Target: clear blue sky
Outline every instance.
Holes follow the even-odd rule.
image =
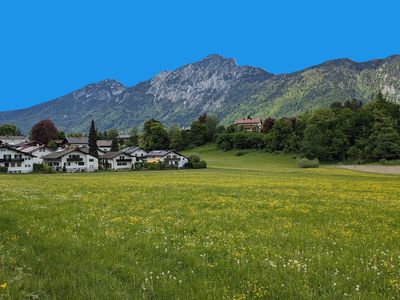
[[[129,86],[151,77],[162,70],[171,70],[181,65],[198,60],[213,53],[235,58],[238,64],[259,66],[270,72],[276,73],[291,72],[331,59],[347,57],[358,62],[400,53],[399,1],[255,1],[207,1],[173,1],[120,1],[60,0],[45,1],[20,0],[16,1],[0,1],[0,111],[26,107],[58,97],[92,82],[113,78]]]

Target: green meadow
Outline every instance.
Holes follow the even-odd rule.
[[[208,162],[209,169],[193,170],[128,172],[102,172],[91,174],[37,174],[0,176],[0,299],[277,299],[314,299],[318,298],[341,299],[400,299],[400,176],[360,173],[323,166],[317,169],[299,169],[291,156],[252,152],[239,156],[232,152],[217,151],[211,145],[184,153],[196,152]]]

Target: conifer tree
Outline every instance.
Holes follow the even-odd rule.
[[[98,158],[98,152],[97,139],[97,135],[95,127],[94,120],[92,120],[90,129],[89,134],[88,140],[89,150],[89,155]]]

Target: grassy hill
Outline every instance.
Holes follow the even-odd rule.
[[[0,175],[0,298],[125,299],[217,299],[226,298],[237,299],[294,298],[299,299],[322,298],[398,298],[400,282],[400,195],[399,176],[367,174],[330,168],[310,169],[298,169],[294,160],[289,156],[252,152],[239,157],[233,152],[216,151],[210,146],[192,150],[208,161],[210,169],[200,170],[80,174],[20,175]]]

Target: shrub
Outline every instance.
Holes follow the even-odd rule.
[[[144,165],[144,169],[151,170],[159,170],[163,169],[163,164],[160,162],[145,162]]]
[[[195,154],[193,154],[189,156],[188,161],[187,167],[189,168],[198,169],[205,168],[207,167],[207,163],[203,160],[201,160],[199,155]]]
[[[8,168],[6,167],[4,167],[0,166],[0,173],[7,173],[8,172]]]
[[[383,165],[400,165],[400,159],[394,160],[387,160],[383,158],[383,159],[380,160],[380,163]]]
[[[46,164],[38,164],[34,163],[33,166],[33,172],[36,173],[42,173],[46,174],[53,173],[53,169],[49,166]]]
[[[240,156],[244,155],[248,153],[248,151],[240,150],[235,153],[236,156]]]
[[[301,168],[318,168],[319,166],[319,160],[317,159],[311,159],[303,158],[298,160],[298,167]]]

